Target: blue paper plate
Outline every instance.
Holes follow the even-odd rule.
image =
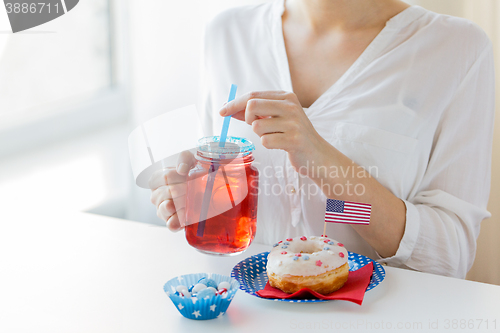
[[[240,289],[251,295],[261,298],[256,292],[264,288],[268,280],[266,269],[268,252],[264,252],[245,259],[233,267],[231,275],[234,278],[240,283]],[[352,252],[348,252],[348,262],[350,271],[355,271],[373,261],[373,274],[370,282],[366,290],[369,291],[378,285],[385,277],[385,271],[382,265],[365,256]],[[313,299],[274,299],[262,298],[268,300],[303,303],[310,302],[323,302],[329,300]]]

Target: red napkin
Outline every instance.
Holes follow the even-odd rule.
[[[334,299],[350,301],[355,303],[361,305],[363,300],[366,289],[370,281],[373,271],[373,264],[371,261],[370,263],[355,271],[349,273],[348,279],[342,288],[332,293],[325,295],[320,294],[308,288],[304,288],[292,294],[288,294],[276,288],[271,287],[268,282],[264,289],[258,291],[255,293],[264,298],[281,298],[308,299],[315,298],[327,300],[332,300]]]

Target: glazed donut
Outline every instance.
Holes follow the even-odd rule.
[[[329,294],[341,288],[347,280],[349,272],[348,257],[348,252],[341,243],[326,237],[319,237],[313,236],[309,237],[301,236],[303,237],[290,238],[276,243],[268,255],[267,266],[267,273],[270,285],[287,293],[293,293],[303,288],[308,288],[324,295]]]

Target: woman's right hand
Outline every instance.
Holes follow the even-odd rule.
[[[190,151],[184,151],[179,156],[176,169],[172,167],[156,171],[152,176],[150,180],[149,185],[152,191],[151,198],[151,202],[157,207],[157,216],[166,222],[167,228],[174,232],[181,230],[185,224],[185,211],[187,184],[186,181],[189,171],[196,163],[194,156]]]

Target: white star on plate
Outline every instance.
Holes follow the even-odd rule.
[[[200,316],[201,316],[200,311],[194,311],[192,314],[197,318]]]
[[[184,278],[180,276],[176,278],[179,280],[177,281],[181,282],[183,279]]]
[[[233,299],[234,295],[235,294],[231,295],[231,297],[227,300],[231,301]]]
[[[179,310],[182,310],[184,307],[180,302],[178,305]]]
[[[215,312],[216,304],[214,304],[210,306],[210,310]]]
[[[198,297],[192,297],[191,299],[193,303],[194,305],[198,299],[196,298]]]
[[[169,296],[172,294],[168,291],[166,291],[166,295]]]
[[[216,317],[218,318],[222,317],[224,314],[224,312],[220,312],[218,316]]]

